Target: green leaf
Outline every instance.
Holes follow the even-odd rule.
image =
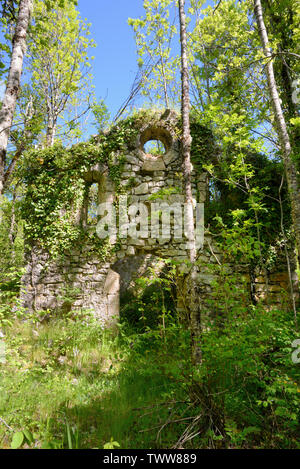
[[[34,438],[32,434],[29,430],[25,429],[24,431],[23,429],[23,433],[29,445],[33,443],[34,442]]]
[[[17,449],[21,447],[24,441],[24,436],[23,432],[16,432],[13,436],[11,444],[11,448],[13,449]]]

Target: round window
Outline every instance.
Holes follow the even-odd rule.
[[[172,142],[172,138],[169,132],[165,129],[161,127],[149,127],[143,131],[140,137],[140,147],[143,152],[148,156],[154,157],[158,157],[162,156],[168,152],[171,146]]]
[[[144,145],[144,151],[147,155],[156,156],[162,156],[166,153],[166,149],[162,141],[157,139],[150,139],[152,140],[148,140]]]

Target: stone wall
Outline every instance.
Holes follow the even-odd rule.
[[[23,278],[22,298],[23,306],[29,310],[41,311],[56,310],[67,312],[73,309],[83,309],[92,313],[105,327],[115,322],[119,315],[119,301],[120,279],[119,274],[110,269],[110,262],[103,263],[95,257],[88,256],[88,248],[84,252],[76,251],[71,255],[67,255],[58,262],[51,261],[46,253],[34,247],[27,255],[27,263],[26,272]]]

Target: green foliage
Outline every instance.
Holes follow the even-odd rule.
[[[143,17],[134,19],[129,17],[128,23],[134,30],[138,56],[138,66],[145,69],[141,82],[142,90],[142,95],[149,97],[151,101],[163,102],[166,108],[169,108],[171,101],[174,105],[178,100],[178,93],[177,72],[179,68],[179,56],[174,54],[171,47],[172,40],[177,33],[177,29],[170,17],[172,11],[173,3],[171,0],[144,0],[143,5],[145,12]]]
[[[203,172],[203,165],[215,161],[216,157],[217,150],[212,132],[207,126],[201,125],[201,122],[199,122],[199,117],[193,113],[191,115],[191,121],[190,128],[192,140],[191,155],[192,162],[194,166],[196,171]]]
[[[84,175],[94,164],[106,164],[109,169],[109,175],[116,188],[116,193],[120,191],[120,177],[124,161],[120,152],[125,144],[130,144],[137,131],[132,124],[134,120],[130,118],[120,123],[109,132],[101,135],[87,143],[77,144],[68,150],[59,144],[43,150],[32,150],[27,153],[19,173],[23,175],[27,188],[26,196],[22,203],[22,214],[25,221],[25,231],[27,239],[32,242],[36,241],[54,255],[62,253],[77,244],[79,246],[84,244],[84,240],[88,240],[97,249],[104,254],[107,248],[107,242],[98,239],[95,232],[91,233],[76,222],[75,217],[76,210],[82,205],[86,187]]]
[[[203,352],[204,360],[200,372],[201,386],[206,386],[212,394],[214,400],[219,400],[219,405],[223,410],[227,424],[226,433],[230,440],[229,444],[251,447],[299,447],[296,439],[299,401],[299,368],[291,363],[291,343],[295,334],[292,317],[278,311],[267,312],[259,309],[251,311],[237,313],[227,315],[220,329],[212,327],[209,332],[205,332],[203,339]]]
[[[218,306],[215,317],[203,315],[202,351],[203,357],[201,367],[192,368],[190,358],[190,332],[179,321],[173,305],[166,306],[166,292],[172,287],[176,270],[172,265],[169,274],[161,275],[157,270],[139,283],[140,293],[151,283],[165,293],[155,300],[155,289],[148,301],[155,313],[155,301],[161,313],[158,322],[146,327],[120,325],[118,337],[104,331],[87,313],[63,318],[51,317],[48,323],[14,321],[11,325],[5,324],[7,355],[7,362],[1,365],[0,402],[1,416],[13,430],[0,426],[0,437],[3,447],[12,446],[54,449],[63,448],[170,448],[179,445],[185,448],[299,448],[298,428],[300,396],[300,381],[299,366],[291,363],[292,343],[296,336],[292,314],[252,307],[242,300],[241,287],[234,289],[235,282],[225,276],[213,287]],[[195,421],[198,426],[197,436],[193,437]],[[13,412],[16,407],[21,410],[17,413]],[[109,442],[108,435],[115,435]]]
[[[53,144],[55,134],[59,130],[60,138],[67,137],[69,141],[80,137],[80,122],[78,115],[84,114],[89,106],[90,97],[92,93],[91,77],[90,73],[91,63],[90,50],[96,45],[90,37],[90,25],[81,19],[75,2],[63,0],[54,4],[54,8],[50,8],[51,3],[37,0],[34,6],[33,19],[31,27],[31,38],[28,43],[28,50],[31,95],[39,102],[39,115],[43,117],[46,135],[47,145]],[[38,140],[43,141],[42,134]]]
[[[0,266],[0,276],[9,271],[12,266],[14,270],[20,269],[23,265],[23,248],[24,244],[23,233],[23,223],[20,210],[21,208],[21,201],[17,199],[14,203],[11,198],[3,197],[0,203],[0,215],[1,219],[0,228],[0,249],[2,254],[2,258]]]
[[[103,131],[107,126],[109,122],[110,116],[108,109],[103,99],[100,99],[98,103],[94,103],[92,106],[92,111],[95,119],[95,123],[94,124],[96,128],[99,133]]]
[[[24,435],[23,432],[18,432],[14,434],[13,437],[11,444],[11,448],[13,449],[17,449],[21,447],[23,443],[24,439]]]
[[[113,449],[120,448],[120,444],[116,441],[114,441],[113,436],[110,441],[103,446],[104,449]]]
[[[18,449],[22,447],[25,443],[30,446],[34,443],[34,437],[30,431],[26,429],[25,430],[14,433],[12,439],[11,444],[11,448],[14,449]]]

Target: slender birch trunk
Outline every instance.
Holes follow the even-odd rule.
[[[56,123],[55,123],[51,120],[48,124],[46,135],[46,142],[48,147],[52,147],[54,145],[56,130]]]
[[[23,65],[23,61],[26,50],[26,40],[30,19],[32,4],[32,0],[20,0],[18,17],[12,44],[12,53],[9,72],[6,87],[5,93],[0,113],[0,195],[2,195],[4,188],[5,168],[7,147],[15,110],[20,87],[20,83]]]
[[[185,221],[187,225],[187,229],[189,240],[189,256],[192,266],[190,276],[190,321],[192,341],[192,348],[193,362],[197,364],[201,363],[201,320],[199,300],[196,290],[196,268],[195,264],[196,258],[196,249],[192,191],[191,175],[192,171],[191,160],[191,144],[192,140],[190,132],[190,107],[189,84],[189,77],[187,53],[187,39],[186,30],[185,5],[184,0],[179,0],[180,33],[181,47],[181,57],[182,97],[182,126],[183,130],[182,137],[183,171],[185,197],[185,201],[187,209]]]
[[[292,159],[292,150],[291,143],[285,119],[283,112],[279,95],[275,78],[272,54],[269,44],[268,36],[264,20],[261,0],[254,0],[254,11],[257,23],[259,33],[265,57],[267,58],[266,72],[267,76],[269,91],[271,98],[274,111],[275,121],[280,144],[281,150],[288,186],[291,205],[293,228],[295,233],[298,263],[299,265],[300,247],[300,199],[299,182],[298,182],[296,165]]]

